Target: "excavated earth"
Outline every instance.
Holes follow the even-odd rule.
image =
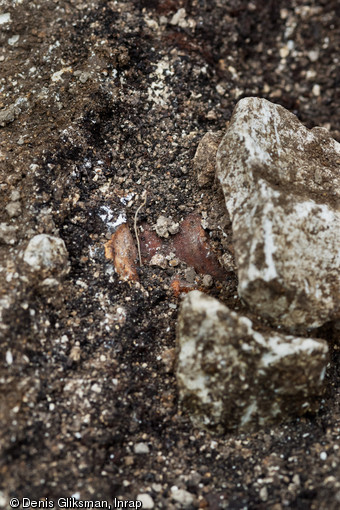
[[[339,57],[340,53],[339,0],[251,0],[114,0],[1,0],[0,5],[0,264],[2,316],[1,323],[0,394],[0,507],[9,508],[10,498],[50,501],[57,507],[57,499],[92,500],[114,502],[116,497],[131,502],[140,496],[145,508],[270,509],[338,509],[340,504],[339,324],[329,322],[312,334],[329,342],[331,355],[324,396],[318,413],[250,434],[216,436],[194,429],[187,414],[179,408],[175,374],[175,329],[182,289],[199,288],[227,304],[233,311],[248,312],[238,299],[231,230],[220,189],[213,180],[200,189],[192,163],[198,143],[207,131],[224,131],[237,100],[249,96],[264,97],[289,109],[308,127],[323,126],[340,142]],[[123,282],[103,250],[119,222],[126,220],[134,240],[134,217],[147,191],[146,203],[137,216],[144,265],[137,267],[137,277]],[[22,258],[31,237],[44,233],[64,239],[71,269],[50,276],[50,285],[41,285],[42,275],[32,272]],[[169,238],[159,238],[153,229],[161,215],[169,219]],[[154,242],[164,253],[157,265],[150,265]],[[230,269],[215,267],[223,252]],[[175,241],[179,223],[183,242]],[[202,252],[210,256],[202,264]]]

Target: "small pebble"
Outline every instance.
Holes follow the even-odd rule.
[[[157,220],[155,228],[156,232],[160,237],[165,237],[166,239],[169,235],[168,230],[168,218],[164,217],[165,216],[160,216]]]
[[[159,253],[157,253],[152,257],[150,261],[150,265],[156,266],[160,267],[164,269],[167,267],[167,261],[165,256]]]
[[[5,223],[1,223],[0,226],[0,240],[1,240],[7,244],[15,244],[16,240],[16,232],[17,228],[15,226],[11,226]]]
[[[45,278],[41,283],[42,286],[49,287],[57,287],[59,285],[59,281],[55,278]]]
[[[180,259],[174,258],[173,259],[169,261],[169,266],[173,267],[177,267],[178,266],[180,261],[178,260]]]
[[[20,192],[17,190],[13,190],[11,193],[11,201],[18,201],[20,198]]]
[[[312,90],[313,95],[317,97],[319,97],[321,93],[321,89],[319,84],[314,84]]]
[[[79,81],[84,84],[84,83],[88,82],[87,81],[90,77],[91,76],[89,72],[82,72],[79,77]]]
[[[175,364],[176,358],[176,349],[174,348],[164,350],[161,356],[163,364],[164,362],[166,372],[171,372],[173,369]]]
[[[285,46],[281,48],[279,52],[280,53],[280,57],[282,58],[286,58],[289,54],[290,50],[289,50],[288,46]]]
[[[172,220],[168,227],[168,230],[171,235],[174,235],[179,232],[179,224],[173,221]]]
[[[69,357],[71,361],[75,361],[76,362],[80,360],[81,356],[81,351],[80,346],[74,345],[76,346],[73,346],[70,352]]]
[[[173,235],[179,232],[179,224],[175,222],[170,218],[166,217],[162,215],[158,217],[155,228],[156,232],[158,236],[166,238],[169,237],[169,234]]]
[[[8,214],[11,218],[19,216],[21,211],[21,206],[20,202],[11,202],[6,206],[6,210]]]
[[[262,487],[259,493],[260,499],[265,502],[267,501],[268,497],[268,491],[266,487]]]
[[[308,52],[308,56],[311,61],[312,62],[316,62],[319,58],[319,50],[312,50]]]
[[[8,39],[8,44],[12,46],[16,44],[19,40],[20,36],[17,34],[15,35],[14,35]]]
[[[146,443],[140,442],[141,443],[136,443],[134,446],[134,452],[137,454],[148,454],[150,450],[149,449],[148,445]]]
[[[209,288],[213,285],[213,279],[211,275],[204,275],[203,280],[202,282],[204,287]]]
[[[0,25],[2,24],[9,23],[11,21],[10,14],[11,13],[4,13],[0,14]]]
[[[184,29],[189,27],[192,26],[192,20],[188,21],[186,18],[187,14],[185,9],[184,8],[180,8],[173,16],[170,21],[171,26],[172,25],[176,25]]]
[[[153,483],[152,486],[151,485],[153,491],[157,492],[161,492],[162,488],[162,485],[157,483]]]
[[[101,393],[101,386],[99,384],[95,383],[91,386],[91,391],[92,391],[98,394]]]
[[[6,362],[9,366],[10,365],[13,363],[13,356],[11,351],[9,349],[6,353]]]
[[[179,489],[175,486],[174,485],[171,489],[171,495],[173,500],[179,503],[185,508],[185,507],[189,507],[194,501],[194,495],[187,491],[183,489]]]
[[[141,502],[142,504],[142,508],[145,509],[153,509],[154,507],[154,502],[152,498],[149,494],[143,493],[137,495],[137,500]]]
[[[226,89],[220,84],[219,83],[216,87],[216,90],[219,95],[224,95],[226,91]]]
[[[210,110],[206,115],[206,118],[209,120],[217,120],[217,115],[215,111],[214,110]]]
[[[14,104],[11,105],[4,109],[0,110],[0,126],[4,126],[9,123],[13,122],[16,119],[20,112],[20,109]]]
[[[185,278],[188,283],[194,283],[197,275],[194,269],[194,268],[190,267],[192,268],[187,268],[185,271]]]
[[[30,266],[32,270],[38,271],[43,269],[52,271],[59,267],[61,275],[68,271],[69,267],[68,258],[68,253],[64,241],[60,238],[45,234],[40,234],[31,238],[24,253],[24,261]]]

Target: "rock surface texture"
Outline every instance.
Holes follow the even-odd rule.
[[[193,162],[194,168],[196,175],[197,181],[200,187],[211,186],[214,180],[215,174],[215,156],[219,145],[223,137],[223,131],[219,131],[217,132],[207,132],[202,139],[199,144],[196,151]]]
[[[217,152],[217,175],[222,185],[228,211],[231,217],[239,281],[239,294],[253,310],[277,324],[304,329],[317,327],[340,316],[340,145],[322,128],[307,129],[287,110],[264,99],[250,97],[240,100],[233,113],[230,124]]]
[[[39,272],[41,271],[46,272],[50,275],[57,273],[59,275],[63,275],[67,274],[69,270],[68,253],[64,241],[60,238],[55,236],[44,234],[38,234],[31,238],[24,253],[23,259],[30,267],[32,271]]]
[[[253,431],[259,426],[265,426],[318,409],[318,397],[322,394],[324,377],[328,358],[328,347],[325,341],[317,339],[289,336],[267,331],[257,332],[249,319],[230,310],[217,300],[198,291],[192,291],[183,300],[179,317],[177,333],[178,352],[177,377],[182,405],[190,411],[191,418],[195,425],[221,432],[237,429],[241,431]]]

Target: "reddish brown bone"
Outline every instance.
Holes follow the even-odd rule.
[[[143,262],[148,263],[156,253],[160,253],[165,256],[173,252],[180,261],[184,262],[189,266],[194,267],[197,272],[201,274],[209,274],[215,278],[221,280],[225,279],[226,273],[219,263],[217,257],[210,247],[209,241],[201,224],[201,218],[199,214],[191,213],[181,224],[180,232],[170,239],[166,240],[159,238],[151,228],[146,224],[143,225],[143,231],[140,236],[140,240]]]
[[[125,281],[139,281],[136,265],[137,251],[134,240],[129,229],[128,225],[125,223],[119,226],[111,238],[105,245],[105,257],[113,261],[115,269],[120,278]]]
[[[226,273],[220,265],[216,256],[212,250],[204,230],[201,225],[201,218],[197,213],[192,213],[182,222],[180,232],[174,237],[173,244],[174,249],[178,258],[183,261],[189,266],[192,266],[199,274],[209,274],[215,278],[220,279],[225,279]]]
[[[156,253],[160,253],[165,254],[168,252],[168,246],[156,234],[151,228],[150,226],[145,223],[141,226],[143,226],[143,231],[139,235],[140,244],[143,263],[149,263],[151,259]]]

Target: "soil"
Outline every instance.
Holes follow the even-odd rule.
[[[318,413],[251,434],[216,436],[194,429],[188,416],[179,409],[174,367],[176,321],[180,300],[179,283],[174,291],[173,278],[192,281],[237,310],[245,306],[236,299],[237,275],[230,269],[224,278],[203,279],[204,267],[196,276],[179,253],[167,255],[166,267],[152,266],[148,260],[137,268],[139,281],[122,281],[105,255],[104,246],[114,231],[118,218],[125,218],[133,235],[134,216],[147,191],[147,201],[137,217],[138,226],[152,229],[161,215],[179,224],[191,214],[201,216],[207,239],[218,258],[220,251],[233,249],[229,222],[220,220],[225,213],[217,184],[200,188],[192,165],[197,145],[207,131],[223,131],[239,98],[260,95],[291,110],[307,127],[324,126],[340,141],[340,102],[339,87],[340,3],[336,0],[252,0],[116,0],[3,0],[0,4],[0,184],[1,188],[0,221],[8,229],[0,242],[2,320],[1,324],[0,399],[1,417],[0,506],[7,508],[12,497],[51,502],[56,508],[58,498],[72,498],[64,508],[79,500],[131,501],[143,493],[144,508],[271,509],[339,509],[340,502],[339,325],[330,323],[314,333],[330,342],[332,362],[329,367],[326,392]],[[71,269],[65,277],[55,274],[56,286],[41,285],[42,275],[35,275],[21,259],[29,239],[41,233],[62,237],[66,245]]]

